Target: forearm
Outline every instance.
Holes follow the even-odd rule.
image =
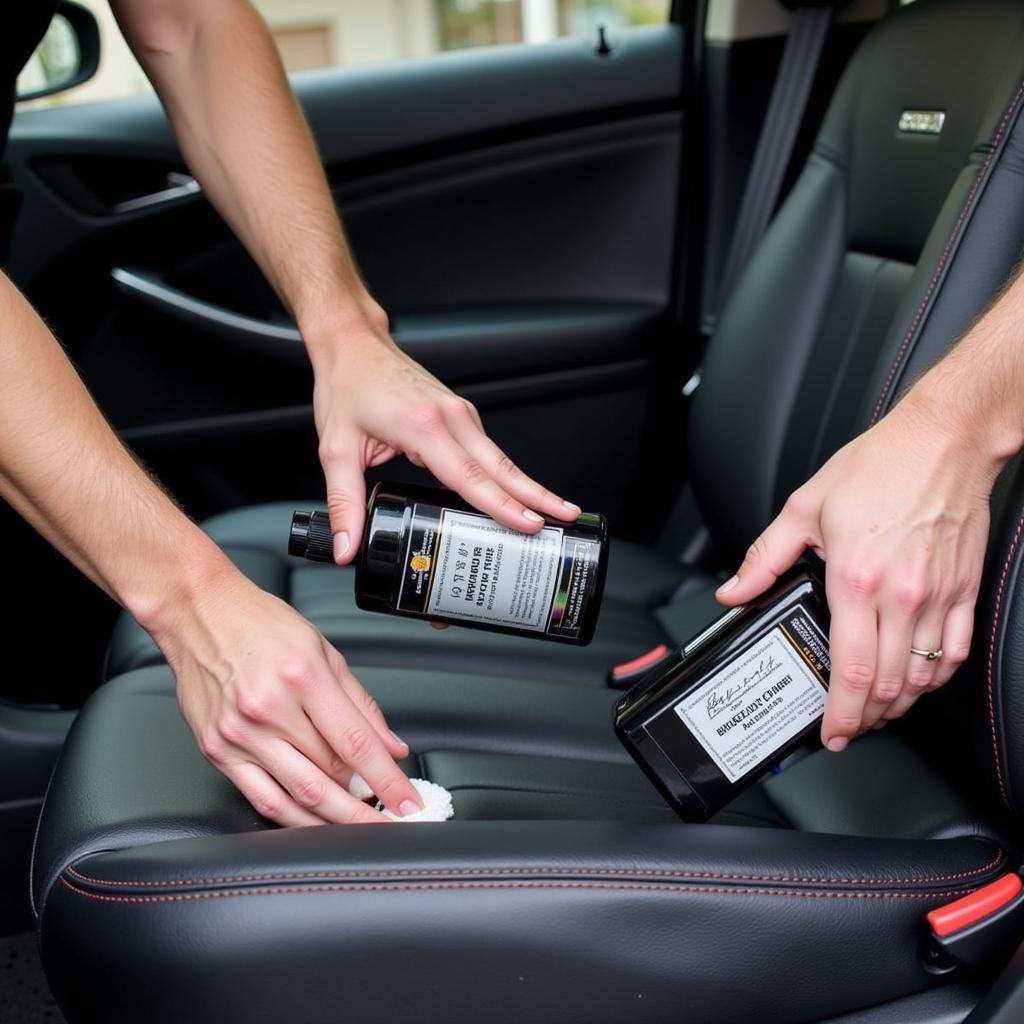
[[[993,480],[1001,467],[1024,447],[1024,273],[1019,273],[988,310],[942,360],[918,380],[901,403],[910,413],[918,415],[929,433],[948,433],[951,446],[973,459],[978,470]]]
[[[188,520],[123,447],[98,410],[60,346],[24,298],[4,275],[0,275],[0,323],[4,342],[0,347],[0,494],[71,561],[149,627],[159,626],[208,577],[213,578],[228,565],[213,544]]]
[[[348,326],[381,325],[386,319],[365,288],[349,251],[312,137],[292,93],[265,25],[246,0],[118,0],[112,5],[130,43],[157,88],[186,159],[211,201],[246,246],[295,318],[314,358],[318,346],[329,344]]]

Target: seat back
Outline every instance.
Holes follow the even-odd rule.
[[[699,505],[723,552],[735,559],[777,512],[787,496],[844,443],[878,419],[916,375],[936,360],[996,294],[1017,261],[1024,233],[1024,192],[1006,148],[1019,113],[1024,64],[1024,6],[1014,0],[919,0],[882,21],[866,38],[843,75],[807,163],[722,312],[693,405],[689,438],[692,479]],[[944,114],[938,134],[905,129],[937,121]]]

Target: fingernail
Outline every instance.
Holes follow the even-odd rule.
[[[567,500],[563,500],[562,505],[577,517],[582,514],[582,510],[580,506]]]
[[[346,531],[342,531],[334,535],[333,540],[333,556],[336,561],[344,557],[348,551],[350,544],[350,539],[349,535]]]
[[[409,799],[405,799],[399,806],[399,812],[402,817],[406,817],[423,809]]]
[[[738,575],[733,575],[732,577],[720,586],[716,592],[718,594],[724,594],[734,589],[740,582]]]
[[[396,743],[404,747],[408,748],[409,745],[396,733],[392,730],[389,730],[391,736]]]
[[[845,737],[838,736],[830,738],[827,744],[827,749],[835,754],[841,752],[848,746],[848,739]]]
[[[522,516],[529,521],[534,522],[543,522],[543,517],[529,509],[523,509]]]

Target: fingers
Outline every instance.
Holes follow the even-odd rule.
[[[324,640],[324,647],[329,665],[349,699],[374,728],[391,756],[395,758],[404,758],[410,755],[410,747],[390,727],[378,704],[353,675],[342,655],[328,642]]]
[[[516,465],[484,432],[479,416],[471,404],[465,403],[463,412],[454,411],[450,416],[453,436],[507,494],[530,509],[557,520],[574,522],[581,513],[580,507],[557,496],[521,471]]]
[[[929,651],[943,648],[942,640],[950,608],[948,604],[931,603],[925,609],[913,630],[911,645],[916,649]],[[943,659],[931,660],[923,656],[911,653],[909,657],[903,688],[903,694],[908,694],[915,699],[922,694],[935,688],[937,675],[946,654],[943,650]]]
[[[306,712],[314,726],[346,764],[363,777],[386,807],[401,817],[422,809],[422,803],[416,790],[395,762],[389,748],[396,749],[400,743],[404,754],[408,749],[395,737],[387,745],[382,738],[378,726],[365,717],[341,685],[335,685],[332,692],[322,691],[316,700],[305,704]]]
[[[430,445],[422,444],[417,453],[426,467],[445,485],[458,493],[474,506],[504,525],[523,532],[535,533],[544,527],[543,517],[506,492],[487,472],[478,460],[474,458],[450,436],[436,436]]]
[[[794,494],[779,515],[752,544],[736,574],[718,589],[716,597],[722,604],[737,605],[750,600],[771,586],[779,576],[794,564],[807,548],[817,543],[816,535],[815,516],[798,509],[798,496]]]
[[[284,827],[293,827],[325,824],[325,819],[298,805],[264,769],[255,764],[246,762],[222,767],[223,773],[229,778],[261,816]]]
[[[914,671],[910,651],[916,626],[912,615],[893,602],[878,611],[878,641],[877,658],[874,682],[863,710],[859,731],[873,726],[904,690],[908,674]]]
[[[295,805],[304,811],[326,822],[346,824],[384,822],[389,819],[353,796],[344,788],[329,778],[317,767],[288,743],[282,740],[276,740],[263,749],[263,757],[266,768]]]
[[[327,502],[334,542],[333,552],[335,563],[345,564],[351,561],[358,548],[359,540],[362,536],[366,512],[366,489],[362,466],[359,461],[359,442],[355,436],[349,437],[332,435],[320,442],[320,458],[326,479]]]
[[[830,648],[832,659],[831,681],[821,731],[822,743],[834,752],[841,751],[860,729],[865,707],[874,683],[878,650],[878,624],[876,611],[871,601],[849,591],[839,583],[830,583],[827,577],[828,600],[832,613]]]
[[[941,644],[944,656],[938,661],[933,686],[936,688],[945,684],[959,667],[966,661],[969,654],[973,632],[976,596],[972,594],[967,598],[953,605],[946,616],[943,626]]]
[[[467,402],[452,396],[447,405],[426,406],[412,413],[412,436],[401,446],[411,460],[426,467],[443,483],[479,509],[510,528],[530,533],[537,533],[544,525],[542,513],[562,521],[578,519],[580,508],[552,494],[524,474],[483,434]]]
[[[939,628],[931,621],[925,629],[919,625],[915,633],[921,642],[913,645],[922,649],[932,649],[939,645],[943,652],[942,657],[932,662],[918,655],[913,655],[907,681],[900,695],[883,713],[883,719],[891,721],[903,716],[923,694],[937,689],[945,684],[956,670],[967,659],[974,625],[974,600],[972,598],[952,606]]]

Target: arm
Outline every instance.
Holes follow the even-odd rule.
[[[282,824],[385,820],[344,790],[354,767],[391,808],[401,814],[420,807],[416,793],[393,759],[409,754],[333,647],[292,609],[247,581],[137,464],[109,428],[55,339],[14,286],[0,273],[0,494],[80,569],[131,612],[154,637],[174,670],[183,713],[207,758],[229,777],[260,812]]]
[[[1024,274],[1020,274],[947,356],[921,377],[886,417],[835,454],[806,484],[792,494],[779,516],[753,544],[737,574],[718,591],[723,604],[742,604],[764,590],[809,547],[826,560],[826,589],[831,612],[832,682],[822,729],[822,741],[838,752],[856,733],[902,715],[922,693],[943,685],[968,655],[988,533],[990,496],[1001,467],[1024,446]],[[942,657],[935,662],[910,653],[911,646],[926,650],[942,648]]]
[[[543,525],[534,509],[557,519],[576,519],[580,509],[558,498],[524,475],[485,434],[477,412],[399,350],[388,335],[387,316],[366,290],[347,246],[319,158],[265,25],[246,0],[112,0],[112,6],[128,41],[159,92],[189,165],[211,200],[248,249],[295,318],[307,346],[315,374],[314,407],[338,561],[351,560],[365,515],[364,470],[402,452],[480,508],[509,526],[534,533]]]

